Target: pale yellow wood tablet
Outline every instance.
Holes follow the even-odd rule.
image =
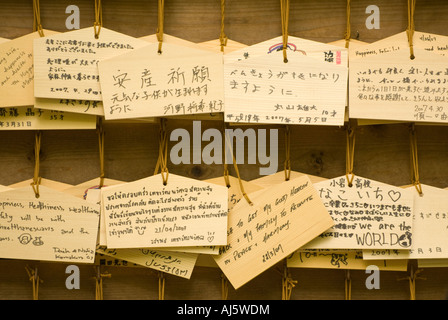
[[[0,247],[0,258],[16,259],[84,263],[94,263],[99,219],[99,208],[82,200],[44,186],[40,186],[40,197],[36,198],[34,191],[31,187],[20,188],[0,193],[0,201],[2,212],[0,223],[1,236]]]
[[[213,48],[205,47],[200,44],[195,43],[187,40],[164,33],[163,36],[162,49],[164,44],[166,43],[189,47],[209,50],[213,52],[217,52]],[[197,120],[211,120],[222,121],[223,118],[222,113],[207,113],[205,114],[182,115],[176,116],[170,116],[174,119]],[[158,43],[157,35],[155,34],[141,37],[139,39],[146,41],[150,43]],[[145,117],[143,118],[136,118],[135,121],[154,121],[152,117]]]
[[[87,190],[86,191],[84,196],[85,200],[89,202],[98,204],[100,207],[100,222],[98,236],[98,244],[101,246],[105,246],[107,245],[106,238],[106,225],[104,213],[104,209],[103,205],[101,201],[101,189],[91,188]]]
[[[286,257],[312,239],[331,227],[334,223],[308,177],[303,176],[266,189],[251,199],[253,206],[242,200],[234,206],[229,214],[228,243],[214,259],[235,289],[239,288],[258,275]]]
[[[349,47],[350,49],[348,52],[348,64],[350,61],[350,53],[355,49],[359,47],[361,47],[368,44],[369,43],[361,41],[354,39],[350,39],[349,43]],[[329,44],[340,47],[346,48],[346,41],[347,40],[343,39],[342,40],[338,40],[333,42],[327,43]],[[345,118],[345,122],[349,122],[348,105],[348,90],[347,93],[346,105]]]
[[[379,259],[373,260],[363,260],[363,250],[333,250],[327,249],[305,250],[301,250],[299,249],[287,258],[287,266],[290,268],[310,268],[352,270],[366,270],[368,266],[375,265],[382,271],[406,271],[408,263],[407,259],[397,260],[383,260]]]
[[[198,254],[174,252],[170,252],[158,251],[150,249],[112,249],[98,248],[96,252],[119,259],[125,260],[142,266],[183,278],[190,279],[193,271]]]
[[[263,176],[252,180],[250,182],[264,188],[272,186],[281,183],[285,181],[285,173],[284,171],[280,171],[272,175]],[[302,176],[307,175],[310,179],[313,184],[318,182],[327,180],[326,178],[310,175],[303,173],[291,170],[290,174],[290,178],[291,180]]]
[[[219,268],[219,267],[213,258],[213,256],[212,255],[204,254],[199,254],[198,258],[197,258],[195,266],[202,267],[206,267]]]
[[[381,56],[393,52],[400,50],[405,50],[405,56],[409,56],[410,53],[409,44],[406,32],[399,33],[365,46],[357,47],[350,47],[349,52],[350,60]],[[448,49],[448,37],[439,35],[415,31],[413,39],[413,46],[417,49],[422,49],[428,52],[435,53],[444,56]],[[358,125],[368,125],[387,124],[400,123],[403,121],[395,120],[373,119],[359,118],[361,119],[357,119]],[[443,122],[434,122],[428,121],[426,122],[417,122],[418,125],[422,125],[426,124],[433,125],[443,125]]]
[[[11,188],[6,186],[0,185],[0,192],[11,190],[13,189]]]
[[[125,53],[141,47],[147,44],[145,41],[102,27],[99,38],[95,39],[93,27],[70,31],[40,39],[34,39],[34,71],[35,75],[34,96],[38,98],[66,99],[100,101],[102,98],[97,64],[101,60]]]
[[[230,211],[240,200],[244,199],[245,200],[240,186],[240,182],[238,178],[233,176],[228,176],[229,180],[228,195],[228,210]],[[260,190],[264,188],[250,181],[241,180],[243,187],[245,193],[249,195]],[[221,186],[227,186],[224,177],[223,177],[211,178],[213,179],[203,180],[209,183],[217,184]]]
[[[217,53],[195,47],[164,43],[162,53],[158,54],[158,43],[150,43],[144,47],[122,55],[102,61],[98,64],[100,75],[106,119],[119,119],[149,117],[186,115],[222,112],[224,107],[223,97],[222,54]]]
[[[229,180],[228,195],[228,211],[230,212],[233,207],[241,200],[246,201],[242,193],[239,180],[238,178],[232,176],[228,176]],[[219,267],[210,255],[214,255],[219,254],[220,247],[217,246],[212,248],[215,249],[211,252],[206,252],[194,251],[200,254],[196,263],[197,266]],[[243,186],[244,191],[248,196],[250,200],[251,195],[264,188],[244,180],[240,180]],[[228,187],[223,175],[220,177],[204,180],[206,182]],[[181,248],[177,248],[178,251],[181,251]]]
[[[64,190],[64,192],[79,198],[87,199],[87,194],[90,189],[95,189],[99,187],[100,180],[100,176],[99,178],[92,179],[70,187]],[[104,178],[104,182],[103,186],[105,187],[112,186],[120,184],[125,184],[126,182],[118,180],[108,178]],[[92,201],[97,202],[101,199],[100,198],[96,199]]]
[[[448,259],[421,259],[423,260],[418,260],[418,267],[421,268],[433,268],[444,267],[448,267]]]
[[[34,102],[34,92],[33,88],[34,82],[33,53],[33,40],[41,38],[38,32],[34,32],[15,39],[1,43],[0,48],[0,79],[0,107],[8,107],[33,106]],[[45,35],[50,36],[58,33],[50,30],[43,30]],[[47,39],[45,37],[41,39]]]
[[[379,56],[400,50],[408,50],[410,52],[408,37],[406,32],[402,32],[363,46],[359,46],[349,47],[349,52],[350,60],[361,58],[361,59],[375,56]],[[445,56],[448,50],[448,37],[424,32],[414,31],[413,44],[414,48],[421,49],[430,52]]]
[[[76,113],[89,115],[104,116],[104,110],[103,106],[102,101],[79,100],[69,99],[62,99],[40,98],[35,98],[34,107],[45,110],[52,110],[61,111],[69,113]]]
[[[79,130],[96,129],[96,118],[93,116],[60,111],[39,109],[31,107],[14,107],[10,108],[0,108],[0,130]]]
[[[350,39],[349,42],[349,46],[347,49],[351,48],[352,49],[357,48],[357,47],[369,44],[370,43],[354,39]],[[345,39],[342,39],[331,42],[328,43],[328,44],[336,46],[345,48],[346,46],[346,41]],[[350,53],[351,49],[350,51],[349,49],[349,55]]]
[[[448,190],[422,184],[423,196],[420,196],[414,186],[406,187],[414,192],[414,210],[412,240],[412,244],[410,250],[387,251],[381,250],[364,250],[364,259],[374,259],[382,256],[386,259],[448,259]]]
[[[95,187],[85,190],[85,200],[91,202],[96,203],[101,206],[100,223],[100,227],[98,240],[98,244],[101,246],[107,247],[106,225],[103,207],[101,203],[101,189]],[[159,247],[155,246],[150,248],[153,250],[174,251],[187,253],[218,254],[219,252],[219,248],[215,246],[205,246],[201,247],[197,246],[193,247]],[[103,188],[107,188],[109,186],[115,185],[124,184],[124,182],[118,183],[115,184],[109,183],[108,186],[105,185]]]
[[[94,184],[100,180],[92,180],[63,191],[69,193],[73,193],[73,195],[84,198],[86,201],[98,204],[100,207],[100,223],[98,239],[98,245],[100,246],[107,247],[106,236],[106,225],[105,221],[104,212],[101,202],[101,190]],[[218,248],[213,246],[207,247],[176,247],[162,248],[163,251],[175,251],[187,253],[195,253],[214,254],[218,254]],[[113,186],[124,184],[126,183],[118,180],[105,179],[103,188],[107,188]],[[156,247],[152,247],[151,250],[160,250]]]
[[[404,189],[359,176],[355,176],[352,187],[348,186],[346,175],[313,184],[335,222],[334,227],[323,233],[303,247],[303,249],[409,249],[412,245],[414,196],[412,190]]]
[[[287,64],[283,60],[283,55],[281,51],[274,51],[270,53],[234,62],[228,62],[226,57],[232,54],[225,55],[224,74],[225,109],[225,122],[245,123],[290,124],[317,125],[344,125],[347,94],[347,86],[348,70],[346,66],[326,62],[301,53],[289,52]],[[344,49],[338,48],[338,52]]]
[[[215,51],[205,45],[205,47],[193,42],[174,36],[165,33],[163,34],[162,47],[162,52],[164,49],[164,45],[165,43],[177,45],[187,47],[201,49],[210,50],[208,51],[214,52]],[[155,44],[156,43],[158,44],[159,42],[156,34],[151,34],[151,35],[140,37],[139,39]]]
[[[71,195],[85,200],[92,203],[96,204],[100,206],[100,220],[98,236],[98,244],[106,246],[105,226],[104,215],[101,204],[100,190],[98,189],[100,181],[100,177],[87,181],[74,186],[72,186],[63,190],[65,194],[66,193]],[[106,178],[104,180],[104,187],[122,184],[126,182],[112,179]],[[88,192],[92,190],[94,192]]]
[[[73,187],[73,185],[68,184],[48,179],[44,178],[41,178],[40,185],[41,185],[48,188],[59,191],[64,191],[69,188]],[[31,189],[31,183],[33,183],[33,179],[29,179],[24,181],[23,181],[9,185],[8,187],[11,188],[15,188],[30,187]]]
[[[374,56],[379,56],[402,49],[409,49],[409,45],[406,32],[402,32],[385,38],[363,46],[349,48],[349,53],[350,61],[357,59],[362,59]]]
[[[105,255],[101,253],[97,252],[99,251],[97,249],[95,261],[94,265],[96,266],[105,267],[132,267],[143,268],[143,266],[124,260],[116,258],[112,256]],[[105,249],[104,247],[103,250]]]
[[[448,36],[444,35],[440,35],[431,33],[415,31],[414,34],[413,41],[414,45],[418,48],[422,48],[427,51],[436,53],[440,55],[446,56],[448,53]]]
[[[322,62],[326,62],[333,65],[348,66],[348,50],[339,46],[328,44],[292,36],[288,36],[287,55],[288,59],[298,55],[310,57],[314,58]],[[224,64],[228,63],[247,60],[257,57],[270,55],[276,52],[281,52],[283,47],[283,38],[280,36],[252,45],[224,54]]]
[[[160,174],[122,185],[102,189],[102,202],[105,216],[108,248],[174,247],[185,246],[202,246],[223,245],[227,244],[227,206],[228,196],[226,187],[180,176],[173,174],[169,174],[168,183],[164,186],[162,176]]]
[[[199,46],[210,49],[216,52],[221,52],[225,54],[247,47],[247,45],[241,43],[230,39],[227,39],[226,45],[224,47],[224,51],[222,52],[221,49],[221,44],[220,39],[214,39],[207,41],[198,43]]]
[[[447,61],[446,57],[423,50],[415,48],[415,59],[409,59],[409,49],[402,49],[378,56],[352,60],[350,64],[349,114],[350,118],[373,119],[441,123],[448,123],[448,92],[443,85],[448,79],[445,68]]]
[[[185,253],[200,254],[215,255],[219,254],[219,247],[217,246],[192,246],[190,247],[149,247],[148,249],[156,250],[160,250],[168,252],[178,252]]]

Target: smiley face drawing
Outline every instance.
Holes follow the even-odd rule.
[[[18,238],[20,243],[24,245],[26,245],[33,239],[31,235],[28,233],[25,233],[21,234]]]

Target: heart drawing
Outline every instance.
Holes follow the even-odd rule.
[[[390,190],[388,193],[389,196],[393,202],[395,202],[399,200],[401,196],[401,193],[398,191]]]

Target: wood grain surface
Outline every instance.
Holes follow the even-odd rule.
[[[409,124],[398,124],[363,126],[357,127],[354,163],[355,174],[398,186],[410,183]],[[105,122],[105,173],[108,178],[125,181],[133,181],[153,174],[158,154],[158,123],[132,122]],[[100,172],[97,134],[95,130],[63,131],[43,131],[40,159],[40,174],[44,178],[71,184],[77,184],[98,177]],[[25,269],[26,265],[37,266],[43,282],[40,286],[39,299],[95,299],[94,266],[81,266],[81,290],[69,290],[65,289],[65,264],[1,259],[0,264],[0,299],[32,299],[32,287]],[[345,127],[331,127],[293,126],[291,133],[291,159],[292,170],[329,178],[345,174]],[[227,0],[226,4],[225,31],[230,39],[249,45],[281,35],[280,2],[272,0]],[[324,42],[331,42],[343,38],[346,27],[346,0],[291,0],[289,35]],[[165,33],[195,42],[201,42],[218,38],[220,30],[220,1],[202,0],[183,1],[172,0],[165,3]],[[417,127],[420,182],[438,187],[448,188],[448,126],[421,125]],[[103,26],[136,37],[155,33],[157,26],[157,1],[132,0],[128,1],[109,0],[103,2]],[[34,167],[34,131],[0,131],[0,184],[8,185],[32,178]],[[376,0],[374,4],[380,8],[380,29],[368,30],[365,25],[367,6],[374,3],[366,0],[352,1],[351,18],[351,36],[365,42],[372,42],[405,30],[407,25],[407,1]],[[104,280],[104,299],[158,299],[158,274],[149,269],[142,268],[105,266],[113,276]],[[344,299],[344,270],[291,269],[292,278],[298,281],[290,299]],[[196,267],[190,280],[166,276],[165,299],[221,299],[221,272],[218,268]],[[365,286],[366,274],[362,271],[352,271],[352,299],[409,299],[409,283],[404,272],[381,272],[381,290],[368,290]],[[2,0],[0,4],[0,37],[13,39],[31,32],[33,23],[32,0]],[[40,3],[42,24],[45,29],[65,32],[66,6],[75,4],[80,8],[81,28],[91,26],[94,21],[94,0],[47,0]],[[281,285],[280,266],[274,266],[238,290],[229,289],[229,299],[281,299]],[[448,34],[443,18],[448,15],[448,2],[433,0],[417,1],[415,20],[416,30],[444,35]],[[416,281],[416,299],[447,299],[448,287],[448,268],[426,268],[420,275],[426,279]],[[201,180],[222,176],[222,165],[175,165],[168,163],[169,172]],[[250,180],[258,177],[258,165],[239,165],[241,179]],[[283,126],[257,126],[252,128],[279,128],[279,170],[283,169],[284,153]],[[168,120],[168,129],[183,128],[192,131],[192,119]],[[212,127],[222,129],[221,121],[202,121],[202,130]],[[235,174],[233,167],[229,166],[231,174]]]

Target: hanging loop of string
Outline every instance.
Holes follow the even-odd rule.
[[[355,139],[356,135],[355,134],[355,129],[350,126],[350,123],[347,127],[346,132],[346,176],[349,188],[350,187],[351,187],[353,183],[354,177],[355,176],[353,172],[354,166],[354,157]]]
[[[406,31],[408,39],[410,50],[410,59],[415,59],[413,43],[413,38],[415,29],[414,16],[415,10],[416,0],[408,0],[408,26]]]
[[[285,181],[289,181],[290,180],[291,170],[290,149],[290,139],[291,141],[290,127],[288,124],[285,129],[285,160],[284,165]]]
[[[103,273],[102,271],[101,273],[101,266],[97,266],[96,269],[95,284],[96,282],[95,295],[95,299],[98,300],[102,300],[104,299],[103,288],[103,279],[106,278],[111,278],[111,274],[107,272]]]
[[[163,272],[159,271],[158,273],[158,277],[159,293],[159,300],[164,300],[165,298],[165,276]]]
[[[221,27],[219,41],[220,39],[221,52],[224,52],[224,48],[227,44],[227,41],[228,39],[224,31],[225,23],[225,0],[221,0]]]
[[[40,197],[39,188],[39,186],[41,182],[41,178],[39,174],[40,166],[40,154],[42,131],[37,131],[35,135],[35,144],[34,149],[35,161],[34,174],[33,181],[31,185],[35,194],[35,197],[38,198]]]
[[[24,267],[29,277],[29,279],[32,283],[33,300],[38,300],[39,286],[40,283],[43,283],[43,280],[39,278],[37,266],[35,269],[30,268],[28,265]]]
[[[345,270],[345,300],[351,300],[351,292],[352,282],[350,272],[350,270]]]
[[[100,179],[99,188],[102,188],[104,185],[105,174],[104,169],[104,138],[105,134],[103,124],[102,117],[98,115],[97,122],[97,130],[99,146],[100,169]]]
[[[289,16],[290,0],[280,0],[281,10],[281,23],[282,27],[283,47],[283,55],[284,63],[288,62],[287,56],[288,38],[288,32]]]
[[[411,179],[412,183],[415,187],[421,197],[423,194],[422,187],[419,179],[418,160],[417,141],[417,137],[415,129],[415,124],[411,124],[409,129],[410,135],[410,142],[411,158],[410,156],[411,162]]]
[[[346,43],[345,44],[345,48],[349,48],[349,44],[351,37],[351,20],[350,22],[351,16],[351,7],[350,0],[347,0],[347,9],[346,7],[347,15],[346,29],[345,38]]]
[[[230,182],[229,172],[227,162],[226,164],[224,160],[224,170],[223,174],[227,189],[228,187],[229,189],[231,185]]]
[[[157,39],[159,43],[158,48],[158,53],[161,54],[162,52],[162,47],[164,28],[164,0],[158,0],[158,24],[156,32]]]
[[[419,269],[414,272],[411,273],[408,278],[409,279],[410,291],[410,300],[416,300],[416,280],[418,279],[425,280],[425,278],[420,277],[417,275],[423,271],[424,270]]]
[[[414,271],[414,267],[411,263],[410,265],[410,269],[409,274],[407,277],[397,279],[400,281],[404,280],[408,280],[409,281],[410,293],[410,300],[416,300],[416,280],[425,280],[427,279],[418,275],[424,270],[422,269],[418,269]]]
[[[222,152],[223,160],[224,158],[223,165],[223,175],[227,188],[230,188],[230,180],[228,166],[226,159],[226,144],[224,139],[222,146],[223,146]],[[225,133],[226,125],[223,121],[222,136],[225,137]]]
[[[158,174],[159,170],[162,176],[163,185],[167,185],[169,172],[167,166],[167,160],[168,156],[167,152],[168,148],[168,144],[167,123],[166,125],[167,119],[161,118],[160,121],[159,145],[159,153],[154,175]]]
[[[228,298],[228,294],[229,282],[226,276],[225,276],[223,272],[221,275],[221,287],[222,291],[221,292],[221,296],[222,300],[227,300]]]
[[[44,37],[45,36],[43,30],[42,23],[41,25],[40,7],[39,0],[33,0],[33,31],[35,32],[37,31],[41,37]]]
[[[231,151],[229,147],[230,154],[231,152],[234,167],[239,183],[240,190],[244,198],[245,198],[249,205],[253,206],[253,203],[250,199],[246,192],[245,192],[243,183],[241,179],[237,163],[232,149]],[[231,146],[233,144],[231,143],[230,143],[228,135],[226,133],[226,129],[224,129],[224,136],[225,136],[223,140],[225,145]],[[227,124],[228,123],[224,123],[224,128],[226,128]],[[225,157],[224,161],[227,161],[227,158]]]
[[[101,0],[95,0],[95,14],[94,31],[95,39],[99,39],[99,37],[102,25],[103,25],[102,16],[102,7]]]
[[[283,268],[282,281],[282,300],[290,300],[292,293],[293,288],[295,287],[298,281],[292,279],[290,272],[287,267],[286,261],[285,260]]]

